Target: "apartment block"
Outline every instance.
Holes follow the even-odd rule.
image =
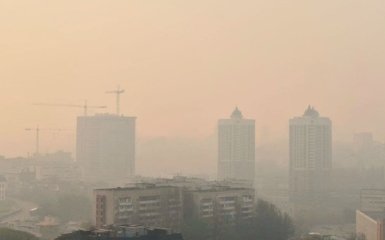
[[[185,212],[186,218],[192,218],[204,220],[208,223],[218,227],[225,225],[233,225],[237,223],[242,223],[242,221],[247,220],[253,217],[255,212],[255,198],[254,189],[242,188],[233,188],[221,186],[205,189],[188,191],[184,194]]]
[[[149,184],[144,184],[134,187],[118,188],[100,189],[94,190],[93,213],[93,224],[98,227],[114,224],[120,225],[125,224],[138,224],[148,226],[168,228],[176,230],[180,229],[183,216],[183,210],[182,195],[180,189],[176,187],[170,187],[166,186],[162,187]]]

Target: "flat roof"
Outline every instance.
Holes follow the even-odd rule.
[[[385,210],[384,212],[382,211],[378,212],[380,211],[366,211],[358,210],[361,212],[373,219],[374,219],[374,220],[385,219]]]
[[[221,186],[215,187],[216,186],[212,187],[204,188],[199,189],[199,187],[195,189],[191,190],[191,192],[219,192],[236,191],[243,190],[254,191],[254,189],[252,188],[233,187]]]
[[[149,185],[151,186],[146,186],[140,187],[142,186],[128,187],[124,187],[106,188],[94,189],[94,191],[99,191],[97,190],[104,191],[119,191],[136,190],[151,190],[156,189],[173,188],[177,188],[179,187],[171,186],[155,186]]]

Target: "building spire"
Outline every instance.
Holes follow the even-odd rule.
[[[313,106],[309,105],[308,106],[303,115],[304,117],[308,116],[306,117],[319,117],[319,113],[318,112]]]
[[[231,116],[232,119],[242,119],[243,117],[242,112],[238,109],[237,105],[236,107],[232,113]]]

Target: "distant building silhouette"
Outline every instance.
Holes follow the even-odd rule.
[[[83,170],[83,177],[87,180],[96,180],[122,182],[126,179],[134,176],[135,172],[135,123],[136,117],[128,117],[115,115],[103,114],[104,115],[86,116],[77,117],[77,161],[81,166]]]
[[[384,240],[385,238],[384,227],[385,229],[385,213],[382,211],[378,212],[374,211],[370,211],[356,210],[356,239],[375,240]]]
[[[297,203],[304,202],[311,203],[315,201],[325,199],[328,195],[330,187],[330,183],[332,164],[332,124],[329,118],[320,117],[319,114],[313,107],[309,106],[306,110],[302,117],[296,117],[290,120],[290,181],[290,200]]]
[[[5,177],[1,175],[0,176],[0,201],[2,201],[6,199],[6,193],[7,181]]]
[[[385,211],[385,189],[381,188],[375,189],[377,188],[364,188],[366,189],[361,189],[360,194],[360,209],[361,211],[380,212],[384,213]]]
[[[353,142],[354,144],[354,150],[357,151],[367,151],[372,149],[375,142],[373,138],[373,134],[370,132],[360,132],[362,133],[358,133],[354,134]]]
[[[35,158],[33,162],[34,173],[36,180],[44,180],[48,181],[53,180],[57,180],[69,182],[74,181],[79,181],[81,173],[80,169],[71,156],[71,153],[59,151],[58,152],[46,154],[42,155],[42,154]],[[30,170],[26,169],[23,169],[22,173],[28,174]]]
[[[241,111],[237,108],[235,108],[230,119],[220,119],[218,123],[218,179],[235,179],[246,180],[254,183],[255,175],[255,120],[251,119],[244,119]]]

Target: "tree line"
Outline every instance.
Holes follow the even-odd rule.
[[[183,227],[182,232],[185,240],[205,240],[209,239],[230,240],[238,239],[247,240],[286,240],[294,235],[295,229],[293,222],[289,215],[280,211],[275,205],[263,200],[257,200],[255,217],[239,224],[234,226],[222,227],[218,230],[212,229],[209,224],[202,220],[198,219],[190,219],[186,221]]]

